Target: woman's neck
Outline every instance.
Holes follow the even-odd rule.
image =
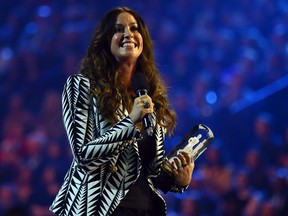
[[[122,82],[126,87],[128,89],[132,88],[131,87],[132,81],[131,83],[132,77],[133,73],[134,75],[135,69],[135,64],[131,65],[132,64],[124,64],[119,67],[118,68],[119,75]]]

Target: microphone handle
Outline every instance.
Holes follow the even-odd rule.
[[[149,113],[147,114],[143,117],[143,124],[145,129],[148,136],[152,136],[154,132],[154,128],[152,115]],[[137,94],[138,96],[147,95],[147,90],[145,89],[141,89],[137,91]]]

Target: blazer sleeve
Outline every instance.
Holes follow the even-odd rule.
[[[79,74],[70,76],[65,83],[62,95],[62,111],[64,124],[73,155],[76,161],[81,164],[87,164],[93,161],[98,161],[101,163],[105,162],[122,151],[129,145],[136,141],[141,135],[128,115],[125,117],[109,129],[102,135],[95,138],[93,134],[97,134],[96,127],[93,126],[93,118],[90,110],[92,109],[90,103],[90,83],[89,79]]]
[[[166,193],[171,192],[178,193],[182,193],[187,189],[189,185],[185,186],[176,185],[174,176],[172,174],[168,174],[161,166],[161,170],[159,175],[154,179],[153,180],[154,185],[166,194]]]

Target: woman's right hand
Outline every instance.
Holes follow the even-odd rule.
[[[147,95],[143,95],[134,99],[134,103],[131,111],[129,114],[129,116],[134,123],[135,124],[141,122],[144,116],[149,113],[153,113],[154,109],[154,103],[153,103],[151,98]]]

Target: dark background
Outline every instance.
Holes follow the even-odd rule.
[[[116,1],[84,0],[46,0],[36,1],[30,0],[20,1],[1,1],[0,30],[0,169],[0,215],[30,215],[37,216],[52,215],[47,210],[59,188],[63,178],[71,162],[71,154],[62,121],[61,110],[61,94],[64,83],[68,76],[77,72],[80,61],[86,50],[97,22],[106,12],[116,6],[129,6],[141,14],[149,28],[154,44],[156,60],[162,76],[169,88],[169,96],[172,108],[178,113],[178,123],[174,135],[166,140],[167,152],[196,124],[203,123],[209,126],[215,134],[215,140],[209,149],[197,160],[192,182],[185,194],[179,195],[168,193],[165,197],[168,203],[168,215],[288,215],[287,187],[288,183],[288,104],[287,100],[288,92],[288,34],[287,30],[288,14],[288,2],[283,0],[176,0],[145,0]]]

